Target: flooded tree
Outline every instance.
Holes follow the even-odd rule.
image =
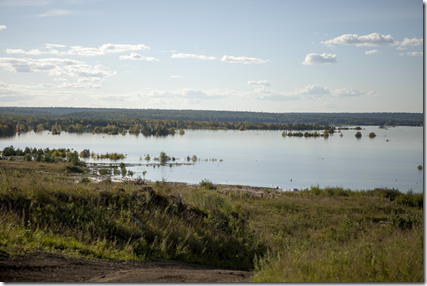
[[[159,160],[160,158],[160,163],[163,164],[165,164],[167,160],[167,156],[165,152],[161,152],[160,155]]]

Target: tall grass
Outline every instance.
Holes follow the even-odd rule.
[[[19,169],[0,170],[0,252],[14,254],[39,250],[48,251],[59,251],[68,255],[82,255],[91,257],[139,260],[158,257],[233,269],[252,269],[256,282],[423,282],[423,195],[410,192],[404,194],[394,189],[381,189],[354,191],[337,187],[320,188],[316,186],[294,193],[283,193],[273,190],[265,190],[261,195],[257,195],[240,186],[226,189],[204,179],[198,187],[162,182],[157,182],[147,187],[134,182],[112,183],[110,179],[99,183],[82,180],[78,183],[66,176],[52,175]]]
[[[10,221],[7,228],[2,227],[0,237],[4,242],[1,247],[9,251],[14,251],[17,245],[36,246],[43,249],[47,248],[78,252],[84,255],[106,258],[137,259],[160,257],[198,263],[220,267],[239,269],[249,269],[253,263],[252,258],[257,254],[262,254],[265,248],[248,229],[247,225],[237,218],[233,217],[227,207],[227,198],[215,193],[207,194],[205,201],[200,197],[198,203],[185,203],[176,195],[168,194],[169,190],[163,188],[164,183],[142,188],[132,183],[116,185],[106,182],[100,184],[84,183],[62,184],[56,177],[41,176],[37,174],[25,174],[23,179],[18,180],[2,171],[1,176],[0,203],[3,212],[2,219]],[[18,232],[16,240],[11,240],[11,228]],[[35,185],[26,182],[41,182]]]

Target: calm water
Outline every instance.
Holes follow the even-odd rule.
[[[343,137],[336,133],[328,138],[311,138],[281,137],[281,131],[235,131],[187,130],[184,136],[150,137],[128,135],[124,136],[120,135],[111,136],[100,134],[69,134],[65,132],[58,136],[52,136],[46,131],[42,133],[30,132],[13,137],[0,139],[0,150],[12,145],[16,148],[34,147],[39,148],[73,148],[79,151],[86,149],[96,153],[114,152],[128,154],[125,163],[145,163],[138,158],[148,153],[154,159],[163,151],[168,155],[179,158],[182,163],[187,156],[195,155],[202,160],[190,166],[169,167],[169,165],[157,168],[142,166],[131,167],[137,177],[147,170],[146,178],[152,180],[161,180],[194,183],[198,183],[203,179],[208,179],[214,183],[247,185],[271,187],[272,184],[288,189],[295,188],[301,189],[317,184],[321,187],[330,186],[340,186],[357,190],[385,187],[395,188],[405,192],[411,189],[415,192],[423,192],[423,172],[417,169],[417,165],[423,165],[423,129],[419,127],[396,127],[383,130],[376,127],[363,127],[361,140],[354,138],[355,130],[342,131]],[[373,139],[366,137],[371,132],[375,132],[378,136]],[[111,162],[108,160],[97,161],[89,158],[88,162]],[[217,161],[203,161],[215,157]]]

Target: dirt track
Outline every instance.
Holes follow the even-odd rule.
[[[7,282],[247,282],[251,279],[250,272],[220,269],[163,259],[158,259],[139,262],[135,261],[126,261],[91,259],[73,258],[65,257],[59,254],[43,253],[38,252],[22,256],[9,257],[0,255],[0,281]]]

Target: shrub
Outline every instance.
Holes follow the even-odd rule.
[[[81,183],[90,183],[91,181],[89,178],[85,177],[81,179],[80,182]]]
[[[67,170],[74,173],[82,173],[83,171],[80,167],[72,165],[73,166],[66,166]]]
[[[402,230],[412,229],[413,227],[419,223],[419,222],[418,218],[410,213],[402,214],[404,215],[399,215],[394,212],[390,215],[389,221],[391,226],[394,227],[399,228]]]
[[[111,170],[103,168],[101,169],[99,169],[99,174],[102,175],[109,175],[111,174]]]
[[[161,152],[160,155],[160,162],[161,164],[165,164],[167,160],[167,156],[165,152]]]
[[[199,184],[201,188],[202,187],[206,189],[213,190],[217,188],[212,184],[212,182],[206,179],[202,180]]]

